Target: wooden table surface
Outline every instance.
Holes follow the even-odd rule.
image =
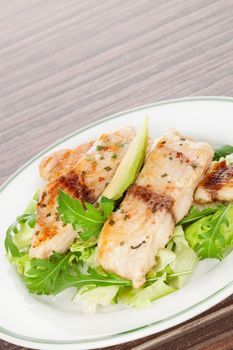
[[[188,96],[205,95],[218,95],[233,96],[233,1],[229,0],[82,0],[0,0],[0,179],[1,183],[21,165],[36,153],[63,136],[89,123],[116,112],[164,99]],[[110,349],[173,349],[233,349],[233,296],[202,315],[168,331],[133,342],[113,347]],[[0,349],[23,349],[0,341]]]

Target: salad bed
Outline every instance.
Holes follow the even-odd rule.
[[[17,269],[30,293],[41,295],[55,295],[70,287],[74,289],[73,301],[79,305],[80,309],[85,312],[96,312],[98,305],[105,306],[112,303],[122,303],[128,306],[139,308],[147,307],[154,300],[171,293],[182,287],[188,280],[199,260],[210,258],[221,260],[233,249],[233,204],[220,204],[202,209],[193,206],[186,217],[176,226],[173,236],[165,248],[161,249],[156,257],[156,265],[147,275],[146,283],[138,289],[133,289],[131,281],[105,271],[95,263],[98,236],[104,223],[112,212],[119,206],[119,202],[103,197],[97,205],[86,203],[84,207],[78,200],[73,198],[60,190],[57,202],[59,215],[64,224],[71,224],[78,234],[76,239],[68,251],[63,254],[53,253],[49,260],[31,258],[28,254],[34,229],[36,225],[36,207],[38,199],[37,192],[23,214],[17,218],[7,231],[5,241],[5,247],[8,259]],[[224,156],[227,162],[232,163],[233,159],[232,152],[233,146],[224,146],[220,149],[216,150],[214,160],[220,160]]]

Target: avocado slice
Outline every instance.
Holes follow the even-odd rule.
[[[107,199],[115,200],[119,199],[130,185],[134,182],[143,164],[145,157],[147,149],[148,143],[148,125],[149,123],[148,118],[145,118],[143,126],[141,130],[137,134],[130,145],[126,153],[116,171],[112,179],[104,191],[102,196],[109,198]]]

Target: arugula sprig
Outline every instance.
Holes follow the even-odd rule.
[[[49,260],[39,259],[36,258],[31,260],[30,268],[24,276],[23,279],[30,293],[41,295],[55,295],[68,288],[74,287],[78,289],[85,286],[91,286],[95,287],[100,286],[112,286],[110,285],[118,286],[122,288],[127,287],[132,287],[132,282],[113,273],[103,271],[99,266],[94,268],[89,267],[87,273],[82,273],[80,269],[79,253],[74,253],[69,250],[66,254],[61,254],[54,252]],[[146,285],[153,283],[160,278],[156,275],[147,279]],[[170,278],[186,274],[190,274],[190,271],[185,271],[177,274],[170,274],[168,277]]]
[[[216,258],[220,260],[224,257],[224,251],[226,247],[226,240],[224,236],[221,231],[222,224],[225,224],[228,228],[230,224],[228,217],[228,213],[233,207],[231,204],[221,211],[220,215],[212,218],[209,222],[209,228],[205,231],[200,233],[200,242],[197,248],[197,254],[200,259],[204,259],[207,257],[212,258]]]
[[[78,264],[79,254],[70,252],[63,254],[54,253],[49,260],[37,259],[32,260],[30,269],[24,277],[24,281],[29,291],[32,293],[40,295],[44,294],[47,295],[55,295],[68,288],[73,287],[78,288],[89,285],[98,286],[102,286],[117,285],[122,287],[131,286],[131,282],[112,273],[101,272],[93,268],[89,268],[87,275],[81,272]]]
[[[36,223],[36,215],[33,211],[33,213],[24,214],[20,216],[17,217],[15,222],[9,227],[6,233],[5,242],[4,241],[6,251],[8,255],[10,253],[12,257],[20,257],[22,254],[18,248],[15,244],[13,240],[14,235],[18,234],[20,231],[23,224],[27,224],[30,228],[34,228]]]
[[[229,145],[225,145],[215,150],[214,156],[213,160],[218,161],[220,158],[224,157],[224,158],[228,155],[233,153],[233,146]]]
[[[217,208],[216,212],[210,215],[204,216],[200,218],[194,222],[185,229],[185,235],[187,240],[189,244],[195,251],[200,261],[201,260],[207,258],[215,258],[220,260],[232,249],[233,245],[233,205],[229,204],[228,206],[221,206]]]
[[[192,206],[189,212],[178,224],[185,225],[193,223],[197,221],[202,218],[215,213],[219,209],[220,205],[219,206],[213,207],[209,207],[204,209],[200,211],[194,206]]]
[[[114,202],[105,197],[102,197],[98,208],[93,205],[89,203],[85,203],[85,208],[78,199],[72,198],[69,194],[59,190],[58,200],[57,198],[58,207],[57,209],[63,222],[66,224],[72,224],[73,228],[79,232],[80,236],[83,240],[87,240],[94,236],[98,236],[104,223],[113,210],[114,208]]]
[[[97,269],[90,267],[88,269],[88,273],[86,274],[81,273],[76,264],[75,266],[74,264],[72,273],[68,272],[69,273],[63,273],[57,282],[56,287],[56,293],[59,293],[65,289],[72,287],[74,287],[78,289],[84,286],[90,285],[97,286],[105,286],[116,285],[120,287],[124,287],[131,286],[132,282],[117,275],[113,273],[105,272],[100,274]]]

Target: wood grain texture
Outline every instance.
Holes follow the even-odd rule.
[[[0,180],[0,184],[23,163],[41,150],[61,137],[89,123],[116,112],[163,99],[200,95],[224,95],[233,96],[233,0],[108,0],[68,0],[0,0]],[[110,349],[133,349],[137,350],[152,349],[160,350],[191,349],[233,349],[233,296],[200,316],[168,331],[126,344],[114,347]],[[0,341],[0,349],[10,350],[22,348]]]

